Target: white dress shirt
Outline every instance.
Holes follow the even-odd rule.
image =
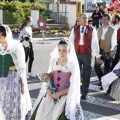
[[[112,35],[111,42],[111,52],[117,44],[117,31],[115,29]],[[108,30],[109,25],[108,27],[103,27],[103,30],[101,38],[103,40],[105,40],[105,35]]]
[[[92,38],[91,45],[92,55],[96,56],[96,58],[98,58],[102,55],[98,54],[100,53],[98,41],[97,32],[94,26],[92,34]],[[83,45],[84,43],[83,37],[85,32],[88,32],[86,30],[86,26],[84,29],[84,33],[82,33],[84,34],[80,33],[80,40],[79,45]],[[74,27],[71,31],[69,38],[72,43],[74,44]],[[80,31],[81,33],[82,26],[80,27]]]
[[[120,28],[120,23],[113,26],[117,31],[119,28]]]

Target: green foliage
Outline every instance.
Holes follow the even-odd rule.
[[[32,7],[33,8],[37,8],[41,11],[43,11],[43,12],[47,10],[47,9],[46,7],[41,5],[40,3],[35,3],[25,2],[23,3],[18,1],[14,1],[8,2],[9,1],[5,2],[0,2],[0,8],[2,8],[4,12],[3,13],[3,19],[5,24],[15,24],[13,23],[18,24],[20,24],[23,20],[25,17],[26,16],[30,16],[31,12]]]

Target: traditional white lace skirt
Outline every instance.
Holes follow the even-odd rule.
[[[32,107],[30,98],[29,93],[27,86],[25,88],[25,92],[23,96],[21,93],[21,80],[16,71],[9,71],[8,77],[1,77],[0,80],[0,105],[5,116],[5,120],[25,120],[26,114],[27,116],[28,111],[30,111]],[[2,119],[0,119],[0,120],[4,120]],[[1,113],[0,116],[1,118]]]

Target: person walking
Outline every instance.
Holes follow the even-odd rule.
[[[80,69],[80,71],[83,64],[83,78],[82,82],[81,91],[82,94],[81,99],[85,100],[86,98],[87,92],[88,94],[88,89],[90,81],[91,67],[91,59],[92,55],[96,56],[98,64],[99,63],[101,62],[100,58],[98,41],[97,34],[95,27],[93,27],[90,25],[88,25],[88,16],[86,14],[82,13],[81,15],[80,13],[80,25],[75,27],[76,28],[72,29],[71,33],[69,38],[70,40],[74,45],[76,52],[79,63]]]
[[[117,43],[117,32],[110,24],[110,18],[109,14],[104,14],[103,17],[103,26],[99,28],[98,29],[98,39],[100,48],[101,60],[103,61],[104,65],[104,73],[101,68],[102,63],[100,64],[99,65],[96,61],[94,67],[97,75],[99,79],[99,83],[98,86],[101,86],[101,90],[102,90],[101,79],[102,76],[108,73],[111,69],[111,61],[107,59],[107,57],[109,54],[109,52],[113,50]]]
[[[94,26],[98,29],[99,28],[99,24],[100,20],[102,17],[101,11],[100,13],[99,11],[99,7],[96,7],[96,9],[93,13],[92,16],[93,22],[93,26]]]
[[[29,117],[27,116],[28,112],[32,109],[32,106],[28,89],[27,84],[26,76],[26,72],[25,57],[24,50],[21,43],[18,42],[13,40],[12,34],[10,28],[6,25],[0,25],[0,106],[2,109],[5,120],[24,120]],[[2,117],[1,113],[0,116],[1,117]],[[0,119],[0,120],[4,120],[2,119]]]
[[[32,73],[31,70],[32,72],[32,67],[34,59],[34,52],[32,42],[32,27],[31,29],[32,22],[32,18],[29,16],[27,16],[20,27],[20,31],[19,38],[21,41],[23,45],[25,53],[25,60],[27,63],[29,57],[28,68],[27,78],[32,77],[36,77],[36,74]]]
[[[99,23],[101,27],[102,25],[102,18],[105,12],[104,11],[103,5],[100,5],[99,12],[100,12],[102,16],[99,21],[101,23]]]

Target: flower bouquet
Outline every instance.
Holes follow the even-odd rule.
[[[52,79],[53,74],[51,73],[43,73],[42,75],[38,74],[37,74],[39,78],[42,82],[46,82],[47,83],[49,87],[53,94],[54,93],[57,91],[57,88],[56,88]],[[41,77],[40,78],[40,76],[41,76]]]
[[[110,10],[114,11],[113,12],[113,14],[117,14],[117,10],[118,12],[120,9],[120,0],[112,0],[112,5],[110,6]]]

